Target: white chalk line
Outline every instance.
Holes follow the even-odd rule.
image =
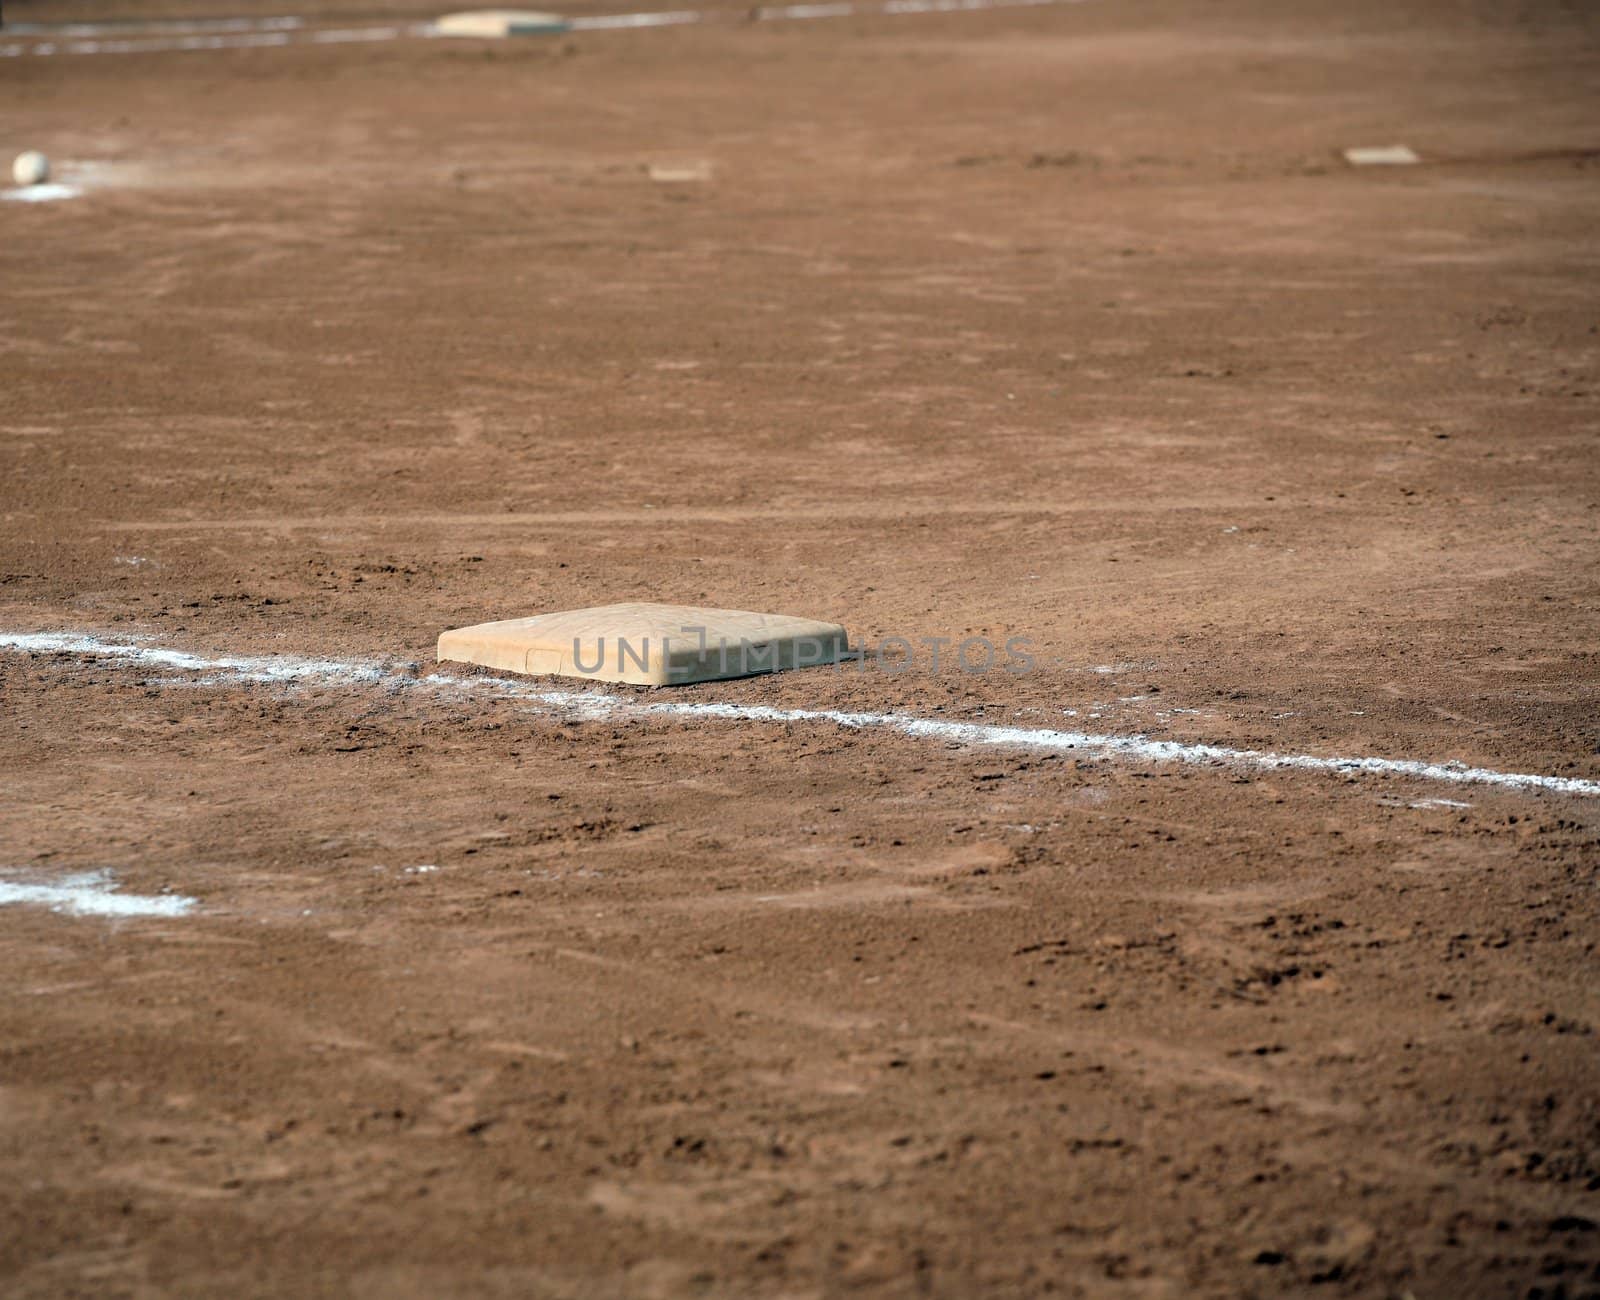
[[[108,22],[24,23],[8,23],[3,30],[9,35],[56,37],[89,37],[105,35],[136,35],[149,33],[182,34],[217,32],[224,33],[296,29],[306,25],[307,19],[297,16],[264,16],[256,17],[156,19],[142,20],[134,19]]]
[[[108,25],[81,24],[56,29],[32,29],[42,35],[47,30],[51,39],[0,45],[0,57],[45,57],[205,51],[283,47],[292,45],[379,42],[407,39],[445,38],[430,22],[340,29],[318,28],[297,17],[283,17],[231,23],[172,24],[163,36],[115,35],[128,29]],[[900,16],[1084,4],[1091,0],[887,0],[880,4],[823,3],[754,8],[748,11],[702,10],[655,11],[573,17],[564,29],[575,33],[632,30],[727,21],[781,22],[817,20],[851,16]],[[67,39],[81,33],[91,38]],[[152,25],[138,30],[157,31]]]
[[[698,24],[706,21],[708,15],[700,11],[661,11],[579,17],[568,20],[568,31],[596,31],[636,29]]]
[[[57,877],[48,883],[20,882],[0,878],[0,906],[15,905],[44,906],[55,912],[76,916],[90,916],[114,918],[155,917],[171,918],[186,915],[198,904],[195,898],[174,894],[152,895],[123,894],[110,871],[100,870]]]
[[[59,201],[81,196],[82,190],[77,187],[60,183],[51,183],[47,182],[0,191],[0,200],[6,201],[36,203]]]
[[[421,688],[520,700],[580,720],[665,717],[762,723],[827,724],[850,730],[879,728],[915,738],[976,747],[1000,747],[1072,753],[1076,757],[1140,763],[1362,776],[1401,777],[1460,786],[1472,785],[1593,797],[1600,796],[1600,781],[1474,767],[1458,762],[1284,753],[1125,735],[955,722],[906,714],[782,708],[700,700],[659,702],[597,691],[560,690],[506,678],[422,674],[377,661],[302,658],[294,656],[210,656],[130,642],[109,642],[88,634],[0,632],[0,652],[75,656],[124,667],[188,674],[193,684],[264,684],[286,686],[377,686],[394,692]]]
[[[133,38],[109,40],[46,41],[31,45],[0,45],[0,57],[131,54],[169,52],[190,52],[283,47],[298,44],[333,44],[390,41],[410,37],[428,37],[434,34],[431,25],[419,24],[403,27],[370,27],[346,29],[285,29],[223,34],[199,34],[166,38]]]

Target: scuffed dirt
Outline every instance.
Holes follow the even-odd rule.
[[[0,207],[0,632],[67,630],[215,654],[297,654],[431,665],[438,630],[488,618],[651,597],[839,618],[861,637],[1029,637],[1035,672],[810,672],[677,691],[691,698],[1147,735],[1293,753],[1385,755],[1600,780],[1596,536],[1600,523],[1600,206],[1594,16],[1580,5],[1106,3],[1025,11],[690,28],[489,46],[440,42],[7,62],[0,69],[0,148],[91,164],[80,200]],[[1580,1297],[1600,1293],[1600,993],[1595,979],[1600,801],[1395,779],[1116,763],[817,725],[583,718],[470,687],[205,682],[98,659],[0,653],[0,868],[29,877],[108,867],[126,889],[199,898],[191,918],[113,923],[8,907],[0,924],[0,1287],[7,1295],[662,1296],[1289,1295]],[[1352,170],[1339,149],[1400,141],[1423,167]],[[709,180],[653,183],[650,164],[704,170]],[[84,16],[38,0],[7,19]]]

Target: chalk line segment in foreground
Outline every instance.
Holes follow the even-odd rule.
[[[137,642],[110,642],[89,634],[0,632],[0,653],[72,656],[116,667],[187,676],[189,685],[239,684],[423,690],[515,700],[578,720],[674,718],[756,723],[828,725],[850,730],[881,729],[914,738],[975,747],[998,747],[1070,753],[1077,757],[1132,763],[1405,778],[1461,786],[1475,786],[1600,798],[1600,780],[1506,771],[1445,761],[1283,753],[1192,742],[1157,740],[1149,737],[947,721],[908,714],[785,708],[702,700],[658,701],[597,691],[551,689],[534,682],[492,677],[422,674],[399,665],[367,660],[313,659],[294,656],[210,656]]]
[[[43,906],[55,912],[76,916],[94,916],[118,919],[142,917],[173,918],[188,915],[198,903],[195,898],[174,894],[144,895],[122,893],[112,873],[102,870],[71,874],[46,881],[8,878],[9,873],[0,874],[0,906],[17,905]]]

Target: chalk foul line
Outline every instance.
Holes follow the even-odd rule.
[[[783,708],[702,700],[660,701],[593,690],[552,689],[536,682],[485,676],[458,677],[441,671],[424,675],[396,664],[374,661],[273,656],[204,655],[136,642],[111,642],[89,634],[0,632],[0,653],[75,657],[115,667],[178,675],[192,685],[221,684],[380,688],[391,691],[422,690],[516,700],[578,720],[681,718],[737,722],[829,725],[849,730],[882,729],[914,738],[969,746],[1069,752],[1077,757],[1141,763],[1358,776],[1400,777],[1459,786],[1476,785],[1511,790],[1600,797],[1600,781],[1468,766],[1463,763],[1361,756],[1325,756],[1244,749],[1203,743],[1156,740],[1149,737],[957,722],[907,714]]]
[[[55,27],[38,24],[4,29],[6,33],[38,38],[28,43],[0,44],[0,57],[41,57],[213,51],[438,38],[441,34],[431,22],[337,29],[312,26],[311,20],[292,16],[259,19],[174,21],[163,24],[71,24]],[[835,2],[755,7],[742,13],[717,10],[650,11],[573,17],[563,29],[574,33],[646,29],[717,22],[794,22],[844,17],[899,16],[1080,4],[1089,0],[883,0],[879,3]]]

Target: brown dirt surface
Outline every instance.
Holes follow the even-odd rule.
[[[195,897],[188,917],[110,920],[13,905],[0,918],[0,1292],[41,1296],[1588,1296],[1600,1294],[1600,798],[1406,777],[1076,754],[812,721],[574,710],[507,691],[471,669],[428,683],[442,628],[638,598],[779,611],[843,621],[860,637],[1029,637],[1034,672],[812,671],[622,697],[1065,728],[1305,755],[1374,755],[1600,781],[1600,20],[1584,3],[1102,0],[1033,10],[738,22],[490,45],[433,41],[0,61],[0,153],[39,147],[86,178],[72,202],[0,204],[0,634],[70,633],[194,654],[380,661],[381,677],[266,682],[85,653],[0,652],[0,884],[109,870],[125,892]],[[1350,169],[1341,148],[1404,142],[1422,166]],[[9,0],[13,23],[107,11]],[[650,164],[702,169],[703,180],[653,182]],[[116,18],[197,11],[128,0]]]

